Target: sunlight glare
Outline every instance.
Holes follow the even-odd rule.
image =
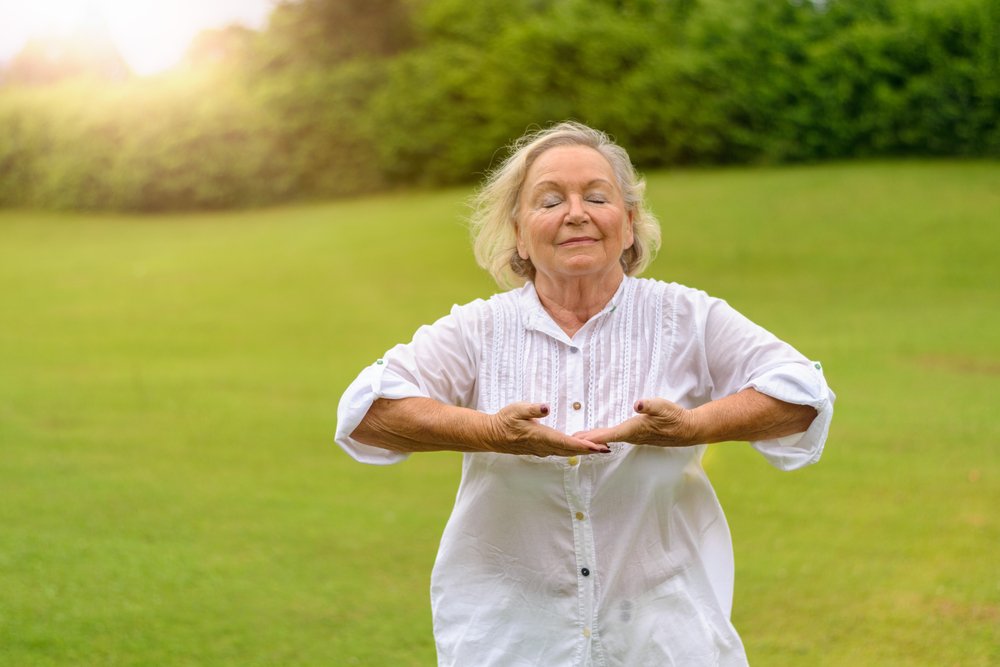
[[[201,30],[198,13],[191,4],[158,2],[154,0],[101,0],[99,4],[111,35],[124,57],[137,74],[148,74],[166,69],[179,62],[192,38]]]
[[[160,0],[32,0],[17,3],[17,24],[33,35],[53,34],[60,35],[76,32],[106,32],[136,74],[145,75],[165,70],[178,63],[195,35],[207,27],[217,27],[239,20],[236,15],[255,24],[271,2],[207,2],[200,0],[164,2]]]

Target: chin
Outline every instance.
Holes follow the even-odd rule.
[[[605,263],[592,261],[569,262],[563,267],[561,272],[565,275],[580,276],[592,275],[596,276],[601,275],[613,269],[618,264],[609,265]]]

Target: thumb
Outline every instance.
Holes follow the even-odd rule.
[[[550,411],[549,406],[543,403],[531,403],[523,402],[519,403],[511,404],[508,408],[512,417],[516,419],[537,419],[547,417]]]
[[[659,398],[644,398],[637,401],[634,406],[635,413],[649,415],[657,415],[670,411],[670,409],[676,407],[673,403],[665,399]]]

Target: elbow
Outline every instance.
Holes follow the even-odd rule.
[[[393,446],[392,438],[387,437],[387,432],[382,415],[384,411],[386,400],[381,398],[375,400],[362,420],[352,432],[350,437],[360,443],[371,446],[396,452],[405,451],[397,446]]]
[[[362,424],[352,432],[350,437],[359,443],[397,453],[411,453],[412,449],[402,446],[401,444],[385,438],[380,434],[378,430]]]
[[[797,405],[792,421],[795,427],[794,433],[802,433],[808,430],[819,414],[817,410],[811,406],[807,405]]]
[[[367,418],[360,423],[350,435],[351,438],[363,444],[375,446],[382,446],[378,443],[378,439],[376,434],[369,424]]]

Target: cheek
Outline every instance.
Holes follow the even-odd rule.
[[[531,251],[544,247],[552,233],[551,224],[542,216],[533,216],[529,219],[519,223],[515,231],[518,254],[524,259],[528,259]]]

